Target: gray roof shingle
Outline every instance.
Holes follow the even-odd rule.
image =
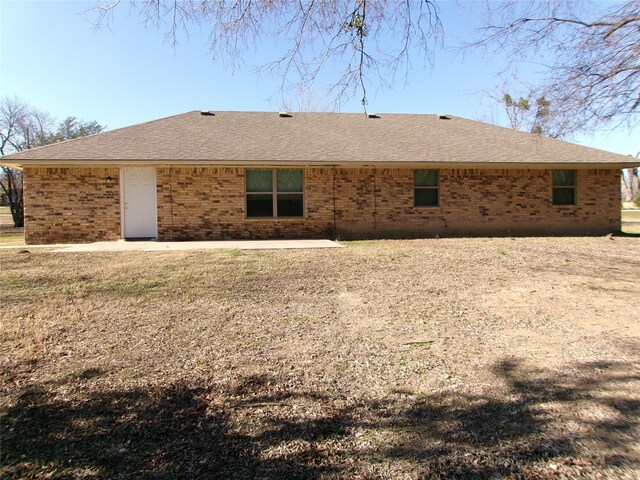
[[[362,113],[293,113],[289,119],[270,112],[217,112],[212,116],[193,111],[182,114],[17,153],[0,159],[0,163],[16,165],[139,162],[169,163],[272,164],[408,164],[420,162],[456,166],[535,166],[535,164],[589,166],[599,165],[615,167],[638,165],[638,159],[453,116],[447,119],[431,114],[379,114],[379,118],[369,118]]]

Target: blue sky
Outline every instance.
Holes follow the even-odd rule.
[[[95,3],[76,1],[0,1],[0,96],[16,95],[60,118],[71,115],[105,124],[111,129],[191,110],[279,110],[283,103],[277,96],[280,78],[255,75],[255,67],[275,58],[279,50],[267,40],[258,49],[247,52],[244,65],[234,71],[213,60],[208,48],[206,32],[192,27],[187,38],[183,35],[175,49],[165,39],[163,32],[148,26],[125,5],[118,8],[110,29],[95,30],[90,16],[85,11]],[[390,89],[378,89],[369,98],[368,110],[374,112],[420,113],[446,113],[474,119],[486,118],[492,105],[479,91],[494,89],[501,82],[496,73],[503,67],[503,59],[493,56],[476,54],[463,57],[454,51],[440,50],[435,55],[433,68],[416,63],[406,82],[399,81]],[[578,143],[626,154],[635,154],[640,148],[640,128],[633,131],[623,129],[575,138]],[[439,2],[446,36],[451,40],[464,37],[474,26],[478,5],[463,4],[466,14],[452,3]],[[358,99],[354,98],[342,107],[342,111],[362,111]],[[296,94],[293,90],[284,96],[295,102]],[[523,75],[533,75],[531,69]]]

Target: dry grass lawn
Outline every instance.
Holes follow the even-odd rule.
[[[16,246],[25,245],[24,236],[24,229],[22,228],[9,227],[5,226],[5,227],[0,228],[0,246]]]
[[[13,220],[8,206],[0,206],[0,226],[13,226]]]
[[[0,206],[0,246],[24,245],[24,228],[15,228],[13,220],[8,206]]]
[[[345,249],[262,252],[219,251],[156,253],[67,254],[36,251],[0,250],[2,463],[0,476],[10,478],[488,478],[639,478],[640,466],[640,239],[631,237],[597,238],[443,239],[435,240],[352,242]]]
[[[628,210],[622,211],[621,215],[622,225],[622,231],[628,234],[640,234],[640,209],[636,210]]]

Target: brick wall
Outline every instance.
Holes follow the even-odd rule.
[[[374,203],[377,236],[476,235],[600,234],[620,230],[620,170],[577,170],[577,206],[553,206],[551,198],[552,180],[550,170],[462,169],[440,169],[440,207],[413,207],[413,169],[381,169],[360,174],[369,177],[367,183],[375,186],[375,200],[369,200],[369,204]],[[349,209],[345,206],[345,234],[349,234]],[[364,192],[371,198],[373,193],[371,188]],[[364,233],[364,229],[358,228],[356,234]]]
[[[577,177],[577,206],[553,206],[551,200],[551,170],[461,169],[442,169],[440,176],[440,207],[415,207],[413,196],[413,169],[331,168],[305,168],[305,219],[245,219],[244,169],[180,168],[160,168],[158,172],[158,221],[161,238],[169,239],[214,238],[283,238],[339,236],[343,238],[382,237],[409,237],[430,235],[553,234],[600,234],[620,230],[619,170],[579,170]]]
[[[304,176],[306,217],[299,219],[267,219],[245,218],[245,191],[244,168],[158,168],[156,173],[157,181],[158,231],[161,239],[170,240],[211,239],[226,239],[233,238],[242,239],[331,237],[333,229],[333,205],[331,185],[326,185],[325,181],[332,178],[331,169],[307,169]]]
[[[118,239],[121,235],[120,218],[119,168],[32,168],[24,168],[25,236],[26,243],[33,244],[75,242],[83,242]]]
[[[577,206],[553,206],[551,200],[551,170],[445,169],[440,170],[440,207],[413,207],[413,169],[351,168],[305,168],[305,219],[245,219],[244,168],[209,168],[161,167],[156,170],[159,238],[167,240],[329,237],[351,238],[468,235],[603,234],[620,230],[620,170],[577,170]],[[26,169],[25,178],[27,241],[35,243],[111,239],[120,237],[118,170],[111,169]]]

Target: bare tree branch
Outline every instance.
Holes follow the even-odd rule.
[[[377,83],[385,87],[404,69],[404,79],[409,71],[412,56],[429,58],[442,39],[442,27],[436,5],[432,0],[406,0],[398,3],[385,0],[244,0],[229,1],[207,0],[142,0],[133,7],[145,20],[163,28],[168,39],[175,45],[180,32],[188,32],[190,25],[205,25],[209,30],[210,50],[215,60],[219,58],[234,69],[242,62],[243,54],[249,48],[259,48],[267,37],[273,38],[282,49],[280,55],[260,67],[257,72],[281,76],[280,94],[283,98],[289,86],[314,86],[337,66],[342,68],[337,78],[329,79],[327,89],[333,94],[338,105],[360,92],[362,104],[366,107],[368,86]],[[93,10],[96,25],[110,25],[117,2],[101,2]]]
[[[611,124],[616,125],[625,124],[631,127],[638,124],[640,116],[640,0],[632,0],[622,4],[613,4],[597,15],[589,8],[586,2],[566,2],[558,0],[522,2],[507,1],[489,13],[488,26],[484,28],[480,39],[467,45],[467,48],[485,48],[506,53],[513,59],[512,65],[523,59],[541,58],[545,55],[555,59],[548,67],[548,77],[541,87],[539,94],[551,102],[557,110],[558,118],[568,123],[570,117],[576,130],[585,131]]]

